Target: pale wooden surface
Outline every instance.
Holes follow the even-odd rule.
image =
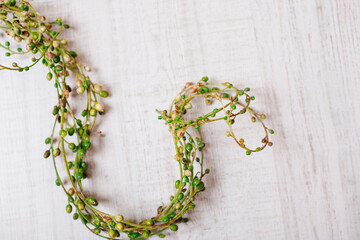
[[[218,82],[230,81],[240,87],[251,87],[257,99],[254,106],[268,115],[267,123],[275,129],[274,148],[248,157],[230,140],[225,137],[226,125],[219,122],[205,128],[207,166],[213,171],[206,181],[208,190],[197,199],[197,207],[189,216],[191,222],[181,225],[177,233],[168,235],[168,239],[204,239],[208,240],[231,239],[360,239],[360,127],[359,123],[360,81],[360,2],[356,0],[267,0],[217,0],[177,1],[171,0],[111,1],[77,0],[51,1],[34,1],[35,7],[50,19],[61,17],[74,27],[64,34],[84,62],[94,68],[92,76],[111,90],[111,97],[105,101],[109,112],[99,121],[98,128],[106,134],[104,138],[94,140],[95,147],[90,156],[91,177],[85,187],[98,198],[102,209],[138,220],[154,214],[157,206],[170,196],[177,173],[170,136],[165,126],[158,121],[154,108],[165,109],[173,97],[186,81],[195,81],[206,75]],[[51,162],[41,158],[45,148],[43,142],[50,132],[52,117],[50,113],[55,102],[54,88],[45,79],[46,70],[41,66],[27,73],[1,72],[0,137],[0,229],[1,239],[97,239],[78,222],[74,222],[65,211],[66,199],[64,193],[54,184],[55,176]],[[257,132],[245,121],[238,129],[247,136]]]

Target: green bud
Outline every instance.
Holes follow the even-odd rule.
[[[108,92],[103,90],[103,91],[100,92],[99,95],[104,98],[108,97]]]
[[[77,220],[79,218],[79,214],[78,213],[74,213],[73,218],[75,220]]]
[[[150,219],[151,220],[147,220],[146,223],[145,221],[146,225],[150,226],[154,225],[154,221]]]
[[[69,52],[70,56],[71,56],[75,58],[77,57],[77,53],[73,51],[71,51]]]
[[[72,211],[72,207],[69,203],[66,207],[66,212],[70,214]]]
[[[180,184],[180,180],[177,180],[175,183],[175,187],[176,189],[179,188]]]
[[[187,148],[185,149],[189,152],[191,152],[193,148],[192,144],[188,143],[187,143],[185,148]]]
[[[178,226],[174,224],[170,224],[169,226],[172,231],[177,231],[178,230]]]
[[[59,132],[59,135],[63,138],[67,136],[67,132],[65,130],[61,129]]]
[[[97,206],[98,205],[98,201],[94,198],[92,197],[88,197],[90,198],[87,198],[88,203],[89,203],[94,206]]]
[[[57,178],[55,182],[57,186],[60,186],[61,184],[60,179]]]
[[[69,128],[68,131],[69,136],[72,136],[73,135],[75,131],[73,127],[71,128]]]
[[[45,144],[49,144],[51,142],[51,138],[49,137],[45,139]]]
[[[52,113],[54,116],[58,114],[59,110],[59,107],[58,106],[54,106]]]

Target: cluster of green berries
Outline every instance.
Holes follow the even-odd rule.
[[[20,66],[14,61],[10,67],[0,65],[0,69],[14,70],[19,72],[26,71],[40,62],[48,69],[46,79],[53,82],[57,95],[57,103],[53,108],[54,124],[50,136],[45,139],[45,143],[48,147],[44,154],[44,158],[52,157],[56,175],[55,184],[62,187],[67,197],[66,212],[72,215],[73,220],[80,219],[82,223],[96,235],[109,239],[116,239],[123,233],[127,235],[129,239],[145,239],[152,236],[165,237],[164,230],[178,231],[178,223],[184,223],[189,220],[183,216],[190,210],[196,209],[195,200],[197,195],[206,190],[204,178],[211,171],[204,167],[205,144],[201,137],[201,129],[204,124],[217,121],[225,121],[229,128],[225,135],[233,138],[240,147],[246,150],[246,155],[263,150],[267,146],[273,146],[268,137],[275,132],[266,127],[263,120],[267,117],[263,114],[257,114],[250,107],[250,103],[256,100],[254,96],[249,95],[250,88],[238,89],[228,82],[219,84],[209,82],[206,76],[196,83],[187,83],[180,93],[176,96],[169,110],[159,111],[158,119],[164,121],[173,137],[175,146],[175,154],[174,159],[178,162],[180,176],[174,183],[174,194],[170,196],[170,203],[159,207],[156,216],[141,221],[137,223],[120,215],[113,215],[102,212],[96,209],[98,202],[94,197],[87,196],[83,190],[82,181],[87,178],[87,171],[89,167],[86,156],[92,145],[91,138],[95,135],[101,135],[101,132],[95,133],[93,128],[98,116],[105,114],[105,108],[99,99],[108,97],[108,93],[100,84],[92,82],[88,74],[92,69],[81,64],[77,59],[77,52],[66,49],[68,41],[59,37],[62,30],[69,29],[69,25],[63,23],[61,18],[48,22],[45,17],[36,12],[27,1],[0,0],[0,22],[4,23],[3,30],[17,42],[26,44],[23,48],[12,49],[9,40],[0,46],[6,50],[5,56],[19,55],[29,53],[33,54],[32,63],[25,66]],[[260,122],[265,131],[265,136],[261,141],[261,145],[255,148],[251,148],[246,145],[244,139],[236,137],[232,127],[237,116],[245,114],[249,114],[252,122]],[[210,105],[215,101],[220,101],[222,108],[216,108],[194,119],[186,119],[185,115],[193,108],[191,101],[197,98],[204,98],[206,104]],[[72,89],[76,89],[76,94],[86,97],[86,107],[76,115],[69,102],[72,93]],[[60,157],[66,169],[67,185],[57,170]],[[69,81],[70,76],[75,76],[76,80],[74,86]],[[195,130],[196,137],[190,134],[189,127]]]

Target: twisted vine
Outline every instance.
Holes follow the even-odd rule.
[[[48,69],[46,79],[54,82],[54,86],[57,93],[57,100],[52,112],[54,116],[54,122],[50,136],[44,141],[49,147],[44,154],[44,158],[52,158],[56,176],[56,185],[61,186],[67,196],[66,212],[72,213],[74,209],[73,220],[80,219],[89,230],[97,235],[107,239],[115,239],[120,237],[120,232],[126,234],[131,239],[144,239],[156,235],[161,238],[166,237],[162,232],[167,229],[178,231],[178,223],[188,221],[183,217],[186,212],[195,208],[194,202],[197,194],[205,190],[205,185],[203,179],[211,170],[203,168],[205,143],[201,140],[201,125],[216,121],[225,121],[229,128],[225,135],[232,138],[240,147],[246,150],[247,155],[260,151],[273,144],[269,141],[269,135],[275,132],[271,129],[267,128],[263,122],[266,116],[255,112],[250,108],[250,103],[255,100],[254,96],[249,95],[250,88],[239,89],[228,83],[210,83],[207,76],[197,83],[188,82],[172,102],[169,110],[159,111],[158,119],[164,121],[172,135],[176,152],[174,159],[178,162],[181,177],[175,181],[175,190],[168,204],[158,207],[156,216],[135,223],[119,214],[115,215],[105,213],[97,209],[98,201],[93,197],[86,195],[81,182],[86,178],[86,172],[88,168],[86,155],[91,147],[91,138],[95,135],[101,135],[100,131],[95,134],[93,130],[98,115],[105,114],[104,106],[99,99],[108,97],[108,92],[99,84],[92,81],[88,75],[91,69],[78,62],[76,52],[66,49],[67,41],[60,38],[60,33],[70,26],[63,23],[61,18],[49,22],[26,1],[0,0],[0,28],[18,43],[26,45],[25,50],[20,47],[14,50],[8,40],[4,45],[0,43],[0,47],[6,50],[5,56],[9,57],[13,55],[34,54],[31,64],[22,66],[15,62],[10,66],[0,65],[0,70],[27,71],[40,62]],[[265,135],[261,141],[261,145],[253,149],[247,146],[243,138],[236,137],[232,126],[235,122],[236,116],[248,114],[253,122],[259,122],[264,129]],[[187,120],[183,117],[192,106],[191,101],[197,98],[204,98],[206,103],[210,104],[215,100],[220,102],[222,106],[191,120]],[[70,94],[75,84],[77,93],[86,97],[86,107],[80,114],[76,115],[69,102]],[[66,169],[66,176],[61,177],[57,169],[57,159],[61,159]],[[197,137],[192,137],[190,130],[194,127]],[[65,186],[64,181],[67,177],[70,187]],[[71,79],[69,75],[76,77],[76,83]]]

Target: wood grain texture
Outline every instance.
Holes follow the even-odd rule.
[[[61,1],[39,0],[32,4],[50,19],[61,17],[74,27],[63,35],[78,52],[82,61],[94,69],[91,76],[110,90],[112,96],[105,101],[108,112],[98,123],[97,128],[105,133],[105,137],[93,139],[93,148],[88,159],[91,171],[85,188],[100,200],[100,209],[138,220],[154,215],[158,205],[170,196],[177,173],[170,136],[165,126],[158,121],[154,108],[165,109],[186,81],[196,81],[205,75],[218,82],[229,81],[240,87],[250,87],[256,98],[254,108],[268,115],[267,123],[276,131],[273,148],[248,157],[230,140],[225,137],[226,124],[218,123],[205,127],[207,165],[213,173],[206,179],[207,191],[196,200],[197,207],[189,216],[189,223],[181,225],[177,233],[168,235],[168,239],[215,239],[347,239],[351,240],[360,239],[360,124],[360,93],[360,2],[355,0],[267,0],[213,0],[183,1],[165,0],[107,1],[65,0]],[[1,72],[0,137],[0,225],[1,239],[97,239],[78,222],[74,222],[65,211],[66,196],[54,183],[55,175],[51,162],[42,159],[43,142],[50,132],[52,118],[50,113],[55,102],[55,89],[45,79],[46,72],[42,65],[27,73]],[[258,129],[243,119],[236,128],[251,142],[258,142]],[[81,101],[75,98],[75,105],[81,107]],[[199,113],[205,108],[200,106]]]

